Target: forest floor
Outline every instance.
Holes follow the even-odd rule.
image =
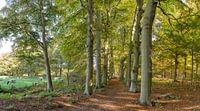
[[[143,106],[138,104],[139,93],[133,93],[129,92],[127,87],[123,86],[125,85],[117,79],[112,79],[105,88],[98,90],[91,96],[87,97],[82,95],[82,93],[77,93],[68,94],[57,97],[53,97],[39,98],[35,97],[27,98],[19,100],[0,100],[0,111],[137,111],[141,110],[143,111],[147,110],[156,111],[154,110],[161,111],[179,111],[181,110],[200,111],[200,84],[195,83],[192,86],[189,82],[179,83],[162,82],[165,80],[160,79],[156,80],[153,84],[152,97],[153,102],[152,106],[147,106],[149,107]]]

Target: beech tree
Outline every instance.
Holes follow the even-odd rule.
[[[101,88],[101,14],[99,11],[97,14],[97,25],[96,40],[96,88]]]
[[[142,59],[141,72],[142,76],[141,81],[141,88],[140,99],[140,103],[146,105],[150,105],[151,103],[150,95],[151,93],[151,89],[152,69],[151,70],[152,66],[151,55],[152,54],[151,50],[152,40],[152,27],[156,11],[157,2],[154,0],[148,0],[144,13],[144,16],[142,30],[142,44],[141,49]]]
[[[131,92],[136,92],[137,90],[138,73],[139,63],[140,47],[140,42],[141,28],[141,24],[140,24],[142,17],[143,10],[142,8],[143,4],[143,0],[136,0],[137,4],[137,6],[135,18],[136,22],[135,20],[135,27],[132,27],[135,29],[134,34],[134,44],[135,42],[134,49],[134,61],[133,66],[132,79],[130,89]]]
[[[87,61],[86,76],[85,90],[84,93],[86,95],[90,95],[92,92],[92,85],[91,87],[92,82],[93,68],[93,43],[94,39],[93,30],[93,0],[88,0],[88,19],[87,34],[86,53],[87,51]]]

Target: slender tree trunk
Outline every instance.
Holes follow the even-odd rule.
[[[57,67],[54,72],[55,72],[55,76],[57,77],[58,76],[58,72]]]
[[[156,2],[153,0],[148,0],[145,10],[144,15],[142,31],[142,64],[141,72],[142,76],[141,81],[141,87],[140,100],[140,104],[147,105],[151,105],[151,101],[150,97],[151,91],[150,92],[151,86],[152,72],[151,58],[151,52],[152,34],[152,27],[156,11],[157,2]]]
[[[137,88],[138,74],[139,63],[140,47],[140,40],[141,30],[141,26],[140,22],[142,18],[143,10],[142,11],[143,4],[143,0],[136,0],[137,4],[137,8],[136,21],[135,27],[134,38],[135,45],[134,50],[134,58],[133,69],[133,73],[130,89],[131,92],[137,92]]]
[[[187,75],[187,55],[185,55],[184,60],[184,79],[186,79]]]
[[[70,63],[68,61],[67,72],[67,84],[69,87],[69,79],[70,67]]]
[[[108,50],[107,43],[108,45],[107,41],[105,41],[104,52],[104,60],[103,69],[104,69],[102,77],[102,85],[105,85],[103,86],[107,85],[108,73]]]
[[[51,8],[54,4],[54,0],[50,0],[50,6]]]
[[[170,78],[173,79],[173,71],[174,69],[173,64],[173,60],[171,58],[171,71]]]
[[[162,78],[163,78],[167,77],[165,75],[165,71],[163,66],[163,68],[162,71],[163,69],[162,74]]]
[[[97,14],[97,25],[96,40],[96,88],[101,88],[101,15],[99,11]]]
[[[163,78],[167,77],[165,75],[165,69],[164,62],[165,64],[164,58],[160,58],[163,59],[161,61],[162,73],[162,78]]]
[[[85,90],[84,93],[85,95],[89,95],[92,94],[92,85],[91,87],[92,82],[93,66],[93,40],[94,38],[92,33],[93,17],[93,0],[88,0],[88,23],[87,38],[86,45],[87,43],[86,47],[87,59],[86,76]]]
[[[126,76],[126,86],[130,87],[131,81],[131,73],[132,59],[133,47],[132,34],[133,28],[132,26],[131,33],[131,34],[129,42],[129,46],[128,59],[128,64]],[[135,21],[135,20],[136,19],[132,20]],[[134,23],[133,22],[133,24],[134,24]]]
[[[109,16],[110,11],[109,13],[110,9],[109,11],[110,8],[106,10],[106,21],[105,30],[105,34],[104,49],[104,63],[103,67],[104,71],[102,78],[102,85],[105,85],[103,86],[107,85],[108,75],[108,41],[109,35],[108,37],[109,33],[109,27],[110,23]],[[108,4],[109,7],[110,3],[110,1]]]
[[[112,79],[113,78],[115,73],[114,64],[114,59],[113,50],[112,41],[111,39],[110,50],[110,57],[109,61],[110,59],[109,69],[110,75],[110,79]]]
[[[120,59],[120,63],[119,72],[119,78],[120,80],[124,80],[124,64],[125,58],[123,54]],[[121,39],[122,39],[122,54],[124,51],[125,42],[126,34],[126,30],[124,26],[123,35]]]
[[[62,65],[60,65],[59,70],[59,75],[61,78],[62,72]]]
[[[177,76],[178,64],[179,63],[178,60],[178,54],[176,52],[175,57],[175,68],[174,72],[175,70],[174,75],[174,79],[173,77],[175,83],[177,80]]]
[[[106,12],[106,29],[107,35],[106,33],[106,38],[108,38],[108,43],[109,41],[108,45],[109,49],[108,54],[108,63],[109,61],[108,68],[108,73],[109,71],[108,75],[108,79],[112,79],[114,74],[115,69],[114,71],[114,66],[113,51],[113,39],[109,37],[110,35],[109,36],[110,32],[110,29],[109,31],[111,23],[110,21],[111,9],[111,0],[108,0],[107,2],[107,6],[106,9],[107,7]]]
[[[125,57],[121,57],[120,62],[119,75],[120,80],[122,80],[123,82],[124,78],[124,65]]]
[[[131,67],[132,57],[131,59],[132,53],[132,41],[130,36],[129,50],[128,57],[128,64],[127,71],[126,76],[127,74],[126,79],[126,86],[128,86],[129,87],[131,83]]]
[[[191,82],[193,81],[193,77],[194,73],[193,75],[194,71],[194,52],[192,48],[192,63],[191,76]]]
[[[199,64],[198,66],[198,61],[196,61],[196,80],[198,80],[198,68]]]
[[[14,74],[11,70],[11,76],[14,76]]]
[[[45,25],[46,27],[45,20],[45,19],[43,11],[44,10],[43,7],[43,2],[45,1],[41,0],[40,3],[40,11],[41,21],[42,25],[41,23],[42,27],[42,39],[43,47],[42,47],[44,55],[45,64],[47,79],[47,89],[48,91],[52,91],[53,90],[53,86],[51,76],[51,72],[49,60],[48,51],[47,43],[46,38],[46,32]]]
[[[65,0],[66,10],[66,17],[69,12],[68,9],[68,0]]]

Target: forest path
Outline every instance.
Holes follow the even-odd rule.
[[[112,79],[104,89],[98,90],[91,96],[81,100],[74,104],[68,104],[64,103],[62,104],[68,107],[67,109],[74,111],[130,111],[139,110],[143,109],[143,107],[137,104],[136,105],[138,96],[139,98],[139,93],[133,94],[135,93],[128,92],[128,89],[122,82],[115,78],[116,79]],[[62,103],[61,100],[60,103]]]
[[[0,111],[200,111],[200,98],[199,94],[200,90],[200,83],[198,82],[191,86],[191,83],[184,82],[186,84],[178,83],[171,84],[163,82],[164,79],[157,80],[157,83],[152,83],[152,99],[154,103],[153,107],[149,106],[148,107],[139,105],[138,103],[139,93],[132,93],[128,91],[128,89],[122,82],[115,78],[110,81],[106,87],[95,91],[93,95],[87,97],[82,95],[82,92],[78,93],[69,93],[55,97],[44,97],[46,98],[32,97],[24,98],[19,100],[17,99],[0,99]],[[168,96],[162,96],[166,94]]]

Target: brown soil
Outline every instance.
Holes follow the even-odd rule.
[[[179,111],[183,110],[200,111],[200,87],[196,85],[191,86],[191,85],[186,83],[184,84],[179,83],[173,84],[165,84],[153,85],[152,97],[153,101],[153,106],[142,106],[138,104],[139,93],[135,93],[128,92],[128,88],[123,85],[125,84],[116,79],[112,79],[109,83],[105,88],[96,91],[92,96],[86,97],[80,94],[76,94],[64,95],[60,97],[37,99],[39,98],[28,98],[20,100],[0,100],[0,111],[137,111],[141,110],[142,111],[147,110],[156,111],[154,110],[163,111]]]

